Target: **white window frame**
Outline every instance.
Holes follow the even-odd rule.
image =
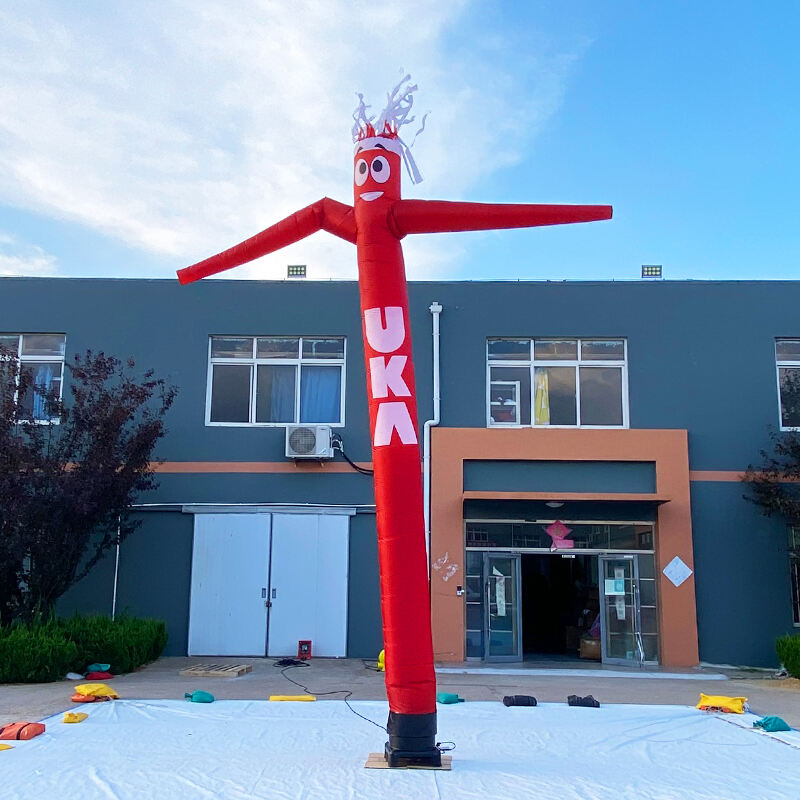
[[[345,427],[345,398],[346,376],[347,340],[345,336],[336,334],[303,335],[299,334],[218,334],[210,334],[208,338],[205,425],[215,427],[251,427],[284,428],[291,425],[326,425],[333,428]],[[296,367],[294,419],[299,421],[300,413],[301,375],[301,365],[320,366],[337,366],[341,369],[340,392],[340,422],[303,423],[297,422],[255,422],[257,369],[259,365],[287,365]],[[249,422],[221,422],[211,421],[211,402],[214,365],[245,365],[250,367]],[[251,358],[211,358],[212,339],[219,338],[249,338],[253,340],[253,349]],[[298,339],[298,358],[256,358],[258,338],[277,338]],[[303,339],[326,339],[341,339],[343,343],[343,358],[302,358]]]
[[[0,332],[0,336],[9,337],[15,336],[18,338],[17,357],[21,370],[25,364],[46,363],[61,363],[61,374],[59,384],[59,401],[63,399],[63,393],[65,378],[66,333],[56,332],[36,331],[38,332]],[[22,354],[23,337],[36,335],[63,336],[65,353],[59,356],[48,355],[36,356]],[[59,425],[61,420],[57,417],[52,417],[45,419],[37,419],[23,420],[27,424],[34,424],[47,425],[52,424]],[[19,399],[17,391],[14,398],[15,404]]]
[[[629,428],[628,354],[626,337],[616,336],[598,337],[542,336],[529,338],[529,354],[527,359],[492,359],[489,355],[489,341],[503,339],[511,341],[521,341],[528,337],[493,336],[486,339],[486,426],[490,428],[515,428],[528,427],[540,429],[596,429],[601,430]],[[584,425],[580,423],[580,368],[612,367],[621,369],[622,413],[622,425]],[[536,425],[534,412],[535,400],[535,367],[571,367],[575,369],[576,389],[576,425]],[[496,423],[491,421],[491,367],[507,367],[528,368],[530,372],[530,424]],[[575,341],[577,349],[577,359],[539,360],[534,359],[534,344],[536,340],[546,340]],[[581,360],[581,343],[586,342],[621,340],[624,348],[622,360]]]
[[[779,360],[777,350],[778,342],[785,341],[800,341],[800,337],[777,337],[774,343],[776,368],[775,372],[777,392],[778,420],[779,429],[782,431],[800,431],[800,426],[783,426],[783,420],[781,394],[780,373],[781,368],[796,368],[800,370],[800,361],[796,360]]]

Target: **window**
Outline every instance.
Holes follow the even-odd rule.
[[[800,626],[800,527],[789,526],[789,549],[793,618],[794,625]]]
[[[46,421],[50,419],[46,412],[44,392],[52,390],[61,398],[66,336],[62,334],[0,334],[0,348],[18,356],[20,363],[20,369],[32,377],[32,387],[27,390],[20,401],[22,408],[31,419],[39,421]]]
[[[800,428],[800,339],[776,339],[776,361],[779,401],[780,425],[783,430],[795,428]]]
[[[279,337],[211,336],[210,341],[210,360],[207,402],[207,424],[238,425],[282,425],[299,423],[343,425],[343,409],[345,342],[344,337]]]
[[[489,338],[487,343],[488,395],[487,421],[489,426],[628,427],[626,344],[625,339],[574,339],[570,338],[534,339]]]

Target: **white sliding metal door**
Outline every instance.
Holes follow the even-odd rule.
[[[349,517],[341,514],[273,514],[268,649],[269,656],[296,656],[298,639],[311,639],[314,656],[345,657],[347,647],[347,606]]]
[[[211,514],[195,514],[188,644],[188,655],[264,656],[266,651],[267,609],[265,600],[268,585],[270,514],[241,514],[233,513]]]

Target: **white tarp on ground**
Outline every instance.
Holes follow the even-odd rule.
[[[440,738],[456,741],[452,771],[367,770],[362,767],[369,752],[383,749],[384,733],[352,714],[343,702],[273,703],[262,701],[220,701],[207,705],[176,701],[122,701],[79,707],[91,716],[81,724],[62,724],[60,715],[47,719],[47,733],[0,754],[0,796],[8,800],[156,800],[250,800],[254,798],[380,800],[529,798],[643,800],[737,799],[784,800],[797,797],[800,785],[800,733],[781,734],[782,741],[745,727],[757,717],[737,717],[738,725],[687,707],[611,705],[597,709],[571,708],[564,704],[544,704],[534,708],[506,708],[500,703],[475,702],[439,707]],[[354,702],[354,708],[373,719],[384,722],[387,708],[383,702]]]

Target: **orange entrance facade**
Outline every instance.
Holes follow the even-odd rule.
[[[464,525],[464,504],[465,500],[649,503],[656,507],[654,554],[658,599],[659,663],[672,667],[689,667],[699,664],[692,539],[687,431],[683,430],[502,429],[436,428],[432,430],[431,461],[431,590],[434,654],[438,662],[459,662],[465,659],[465,596],[463,591],[466,556]],[[465,462],[559,462],[586,463],[635,462],[653,464],[656,491],[537,491],[535,486],[529,491],[465,490]],[[692,570],[692,574],[676,587],[661,571],[677,556]]]

